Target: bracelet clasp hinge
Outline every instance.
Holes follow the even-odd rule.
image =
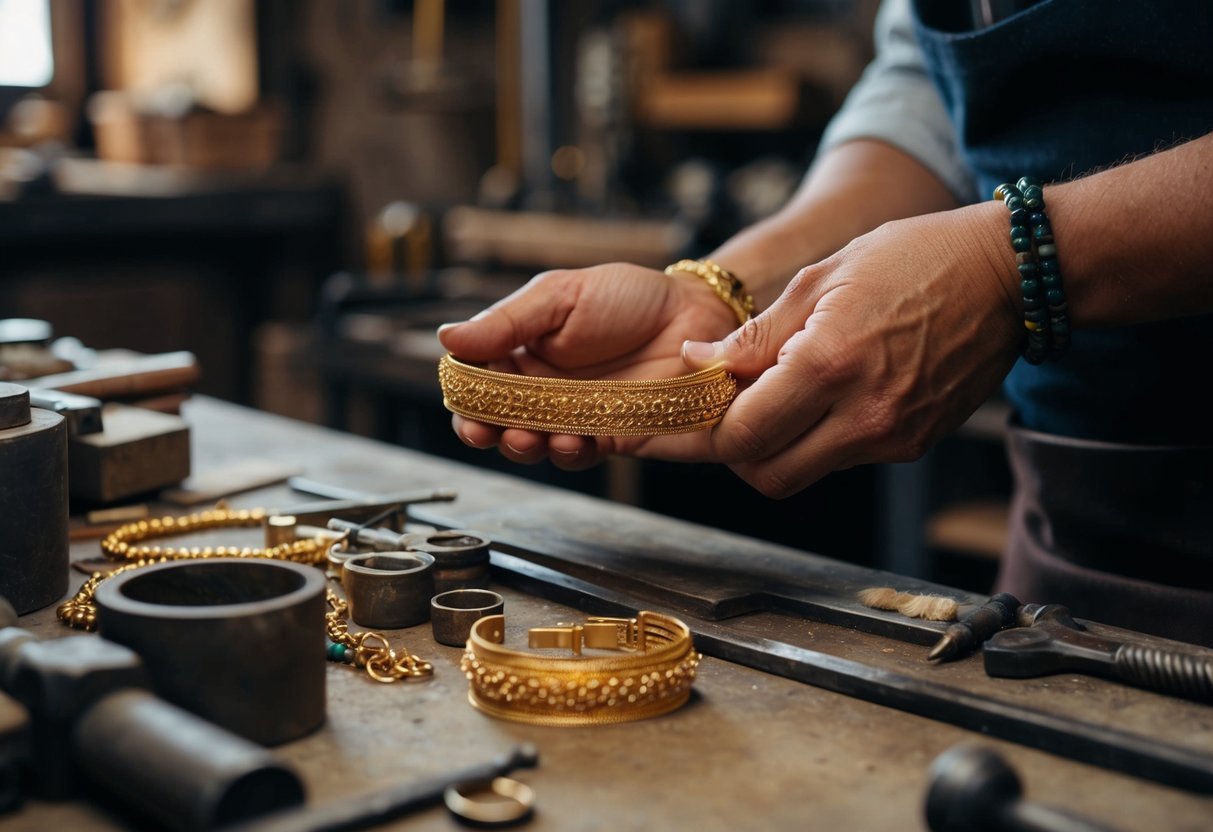
[[[563,624],[552,627],[531,628],[528,632],[528,645],[532,648],[561,648],[571,650],[574,655],[581,655],[583,647],[617,650],[634,650],[642,642],[643,623],[633,618],[617,618],[595,617],[589,619],[583,624]]]

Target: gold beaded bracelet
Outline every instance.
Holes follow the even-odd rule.
[[[686,624],[671,616],[642,610],[635,619],[591,618],[584,624],[529,630],[529,645],[533,648],[568,647],[575,655],[571,658],[555,658],[504,648],[504,616],[489,616],[478,620],[471,631],[460,666],[469,680],[469,701],[479,710],[498,718],[532,724],[564,726],[618,723],[662,715],[676,709],[688,700],[700,659]],[[622,656],[581,656],[583,647],[628,651]]]
[[[664,274],[688,273],[697,276],[705,281],[721,299],[737,316],[739,325],[745,324],[753,314],[754,304],[752,296],[748,294],[739,278],[710,259],[693,260],[684,259],[666,267]]]
[[[736,381],[721,365],[681,377],[634,381],[612,380],[577,380],[528,376],[494,371],[464,363],[447,354],[439,361],[438,372],[446,409],[452,412],[479,421],[500,426],[587,436],[652,436],[690,432],[717,425],[736,393]]]

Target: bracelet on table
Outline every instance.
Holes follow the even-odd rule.
[[[1042,186],[1034,179],[1022,176],[1016,184],[1002,183],[994,190],[994,198],[1002,200],[1010,212],[1010,238],[1020,276],[1025,328],[1024,357],[1029,363],[1038,364],[1048,358],[1059,359],[1067,352],[1070,341],[1070,327],[1067,302],[1062,282],[1053,232],[1045,208]]]
[[[589,618],[585,623],[530,629],[528,643],[531,648],[567,648],[574,654],[568,657],[550,657],[504,647],[504,616],[487,616],[476,622],[470,633],[461,667],[469,681],[469,700],[478,710],[499,718],[532,724],[566,726],[618,723],[663,715],[680,707],[689,697],[700,659],[687,624],[674,617],[641,610],[635,618]],[[613,655],[583,655],[583,647],[619,651]]]
[[[666,267],[664,271],[666,275],[685,273],[697,276],[705,281],[717,295],[737,316],[739,325],[746,323],[753,313],[754,303],[752,296],[747,293],[741,279],[713,261],[705,258],[699,260],[683,259]]]

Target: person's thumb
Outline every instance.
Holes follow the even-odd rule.
[[[490,361],[503,358],[516,348],[531,343],[562,326],[571,310],[571,306],[561,300],[569,295],[564,292],[552,291],[553,273],[537,277],[516,293],[466,321],[441,325],[436,334],[444,348],[457,357],[472,361]]]
[[[739,378],[756,378],[777,362],[780,350],[790,337],[804,326],[809,310],[800,309],[796,296],[801,294],[790,290],[768,309],[758,316],[749,320],[720,342],[689,341],[683,342],[681,354],[684,363],[693,370],[699,370],[723,363],[728,371]]]

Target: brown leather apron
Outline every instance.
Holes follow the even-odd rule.
[[[1008,451],[1016,482],[1008,544],[996,588],[1016,595],[1023,603],[1065,603],[1075,616],[1213,647],[1213,447],[1174,447],[1119,444],[1054,436],[1012,425],[1008,437]]]

